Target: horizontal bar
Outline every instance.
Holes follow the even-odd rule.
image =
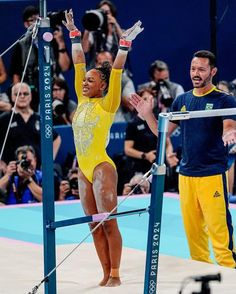
[[[89,215],[91,216],[87,216],[76,218],[59,221],[52,222],[46,225],[46,228],[49,229],[55,229],[61,227],[86,223],[94,222],[94,218],[93,215]],[[112,219],[123,216],[131,215],[136,214],[140,214],[145,213],[149,211],[149,208],[144,208],[142,209],[138,209],[124,212],[114,213],[109,216],[108,216],[107,220]],[[96,214],[96,218],[100,217],[99,216],[99,215],[104,216],[104,214],[102,213],[100,214]],[[106,218],[104,217],[99,219],[101,220],[100,221],[104,218]]]
[[[236,115],[236,108],[224,108],[226,109],[221,109],[205,110],[195,111],[171,112],[166,114],[167,117],[168,115],[169,120],[182,120],[194,118],[209,117],[219,116]]]

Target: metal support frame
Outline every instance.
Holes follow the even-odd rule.
[[[158,267],[159,255],[160,239],[161,225],[162,209],[164,188],[165,164],[164,166],[166,136],[168,129],[168,123],[171,119],[172,121],[181,120],[186,120],[194,118],[211,117],[219,116],[236,115],[236,108],[228,108],[226,109],[207,110],[197,111],[192,111],[163,113],[159,114],[158,127],[158,142],[157,151],[158,157],[156,161],[156,171],[153,177],[153,182],[151,195],[150,216],[149,223],[148,238],[146,258],[145,283],[144,284],[144,294],[152,294],[157,293],[157,281]]]
[[[87,216],[76,218],[59,221],[49,223],[45,226],[49,229],[54,229],[67,226],[76,225],[84,223],[89,223],[94,222],[94,215],[89,215],[91,216]],[[142,209],[137,209],[123,212],[115,213],[114,213],[109,216],[108,216],[106,220],[108,220],[124,216],[132,215],[136,214],[140,215],[149,211],[149,208],[144,208]],[[104,216],[103,214],[97,214],[95,217],[99,217],[100,221],[101,220],[105,217]]]
[[[163,114],[159,114],[158,131],[158,138],[157,153],[156,164],[154,164],[153,169],[152,188],[151,195],[150,210],[147,246],[146,259],[145,279],[144,286],[144,294],[156,293],[157,285],[157,278],[158,268],[159,254],[160,242],[161,224],[162,210],[164,187],[164,183],[166,172],[166,167],[164,162],[165,158],[165,151],[166,137],[168,129],[169,117]]]
[[[48,18],[43,18],[40,20],[39,33],[39,71],[40,105],[41,139],[42,160],[43,186],[43,218],[44,254],[44,275],[46,276],[56,266],[55,237],[55,230],[47,227],[48,223],[53,222],[55,218],[54,205],[55,198],[53,186],[54,188],[53,167],[53,134],[52,111],[51,79],[50,50],[50,42],[52,38],[52,35],[50,31],[50,24]],[[56,294],[56,272],[53,272],[45,282],[45,294]]]

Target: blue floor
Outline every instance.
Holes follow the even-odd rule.
[[[2,237],[39,244],[43,244],[42,206],[27,206],[0,208],[0,237]],[[163,215],[162,219],[160,251],[163,254],[185,258],[189,257],[187,244],[183,228],[182,219],[180,215],[179,200],[172,198],[164,197],[163,208]],[[118,220],[123,240],[123,245],[126,247],[143,250],[146,250],[148,221],[148,213],[140,215],[132,215],[121,217]],[[57,244],[78,244],[89,232],[87,224],[81,224],[62,228],[56,229],[56,238]],[[79,202],[73,203],[60,204],[55,206],[56,220],[64,220],[84,216],[81,206]],[[149,198],[136,198],[135,196],[129,198],[120,206],[119,211],[127,211],[135,209],[145,208],[149,206]],[[236,223],[236,209],[231,210],[234,226]],[[86,242],[92,242],[92,238],[90,237]]]

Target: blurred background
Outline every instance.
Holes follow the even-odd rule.
[[[148,70],[151,63],[157,59],[164,60],[169,66],[171,80],[181,84],[185,90],[191,89],[191,82],[189,78],[189,70],[190,62],[193,52],[202,49],[210,49],[216,52],[219,70],[217,79],[231,81],[236,77],[235,67],[236,63],[236,20],[235,16],[236,6],[236,1],[230,0],[164,0],[147,0],[142,3],[134,1],[114,0],[113,2],[117,8],[117,20],[123,29],[127,28],[133,24],[138,19],[142,20],[145,32],[139,36],[133,45],[133,49],[129,57],[129,68],[133,75],[132,78],[136,86],[148,80],[149,80]],[[0,2],[0,51],[1,53],[26,31],[22,22],[22,12],[24,8],[29,5],[38,5],[39,1],[18,1],[5,0]],[[86,10],[94,9],[99,1],[91,0],[47,0],[47,11],[53,12],[73,8],[76,25],[83,31],[81,20]],[[73,69],[64,74],[70,86],[73,85]],[[11,51],[3,56],[4,65],[8,68],[12,52]],[[65,39],[69,50],[70,48],[67,32],[64,29]],[[9,79],[1,86],[3,91],[11,81]]]

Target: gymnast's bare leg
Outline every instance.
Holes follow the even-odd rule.
[[[111,211],[117,204],[117,196],[116,192],[117,180],[117,174],[113,166],[106,162],[97,166],[94,171],[93,184],[88,181],[81,171],[79,174],[79,192],[82,205],[86,215],[90,215],[98,213],[107,212]],[[96,250],[103,269],[103,278],[98,285],[103,286],[116,286],[120,285],[119,271],[122,247],[122,241],[116,220],[111,220],[105,222],[102,226],[98,227],[93,233],[93,237]],[[90,224],[90,229],[92,229],[98,224],[96,223]]]
[[[117,206],[117,173],[115,169],[111,164],[107,162],[103,162],[96,167],[94,171],[93,186],[93,190],[97,207],[98,213],[106,212],[110,212],[113,208]],[[114,220],[105,221],[103,226],[106,235],[106,239],[108,243],[108,252],[110,260],[110,277],[106,285],[110,287],[117,286],[121,284],[119,273],[120,264],[122,248],[122,240],[120,232],[118,228],[117,219],[112,219]]]

